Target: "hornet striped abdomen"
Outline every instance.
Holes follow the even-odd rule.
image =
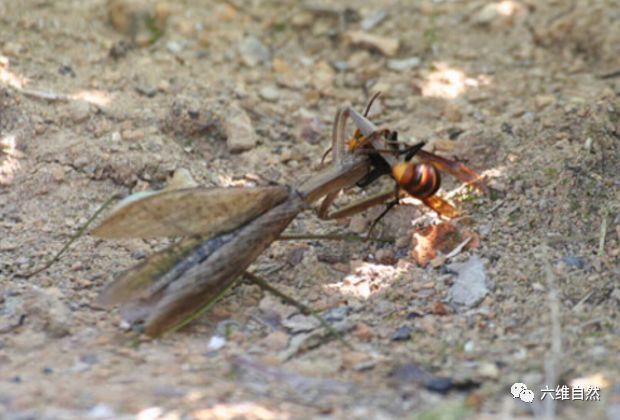
[[[421,199],[430,197],[436,193],[440,186],[441,182],[439,171],[430,163],[399,162],[392,167],[392,175],[400,187],[413,197]]]

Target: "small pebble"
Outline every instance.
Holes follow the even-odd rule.
[[[166,43],[166,47],[168,51],[174,54],[178,54],[182,51],[184,47],[183,43],[175,41],[170,41]]]
[[[472,18],[472,22],[478,25],[484,26],[490,24],[499,17],[499,13],[497,3],[493,2],[487,4],[478,11]]]
[[[307,332],[311,331],[315,329],[320,325],[317,319],[311,316],[307,316],[298,314],[293,316],[282,321],[282,325],[289,329],[291,333],[296,334],[303,332]]]
[[[266,347],[267,350],[274,352],[279,352],[284,350],[287,348],[289,341],[289,335],[283,331],[278,330],[271,333],[261,340],[262,344]]]
[[[228,150],[232,153],[237,153],[249,150],[256,146],[257,140],[256,134],[250,118],[245,111],[238,104],[234,104],[229,107],[226,120],[224,126],[226,133]]]
[[[327,322],[332,323],[341,321],[345,319],[349,313],[351,309],[347,306],[338,306],[326,312],[322,315],[323,319]]]
[[[261,63],[267,63],[271,61],[271,54],[268,48],[257,38],[253,36],[248,36],[240,43],[238,49],[242,62],[249,67],[253,67]]]
[[[541,110],[547,107],[555,102],[555,97],[552,95],[537,95],[534,100],[535,100],[536,109]]]
[[[373,335],[372,333],[372,329],[366,324],[362,322],[358,322],[360,323],[355,324],[354,329],[353,327],[352,335],[361,341],[370,341]]]
[[[145,136],[144,131],[139,129],[135,129],[137,130],[123,130],[121,134],[122,138],[124,141],[133,142],[143,140]]]
[[[342,72],[349,70],[350,67],[348,63],[345,61],[339,60],[337,60],[331,63],[333,68],[337,71]]]
[[[158,88],[153,86],[137,86],[135,89],[137,93],[138,93],[149,98],[153,98],[157,93],[158,92]]]
[[[52,169],[52,176],[54,180],[54,181],[59,182],[59,183],[63,181],[65,177],[65,172],[64,167],[60,166],[54,166]]]
[[[392,341],[406,341],[410,339],[412,330],[410,327],[406,326],[402,326],[396,330],[392,337]]]
[[[387,61],[387,68],[393,71],[402,72],[418,67],[421,63],[421,59],[415,56],[410,58],[400,59],[392,59]]]
[[[96,419],[110,419],[116,417],[116,413],[113,408],[105,404],[101,403],[91,408],[86,415],[87,418]]]
[[[387,17],[387,13],[383,10],[380,9],[368,14],[360,23],[360,27],[362,30],[367,32],[379,24]]]
[[[585,266],[585,261],[580,257],[571,255],[567,255],[563,257],[562,258],[562,262],[567,265],[567,266],[572,268],[583,269]]]
[[[473,255],[465,263],[454,263],[449,265],[448,269],[452,272],[458,273],[456,280],[449,291],[449,298],[453,303],[470,308],[480,303],[489,291],[487,284],[487,278],[482,260],[477,256]]]
[[[454,384],[451,378],[447,378],[437,377],[429,380],[424,383],[425,388],[431,391],[439,393],[444,394],[448,392],[453,388]]]
[[[381,249],[380,249],[375,252],[375,258],[379,263],[384,264],[394,264],[396,261],[395,256],[393,250],[385,248]]]
[[[99,361],[98,356],[92,353],[88,353],[81,356],[80,355],[80,360],[81,362],[89,365],[93,365],[98,363]]]
[[[273,102],[277,101],[280,95],[277,87],[273,85],[268,85],[261,88],[259,93],[262,98],[268,101]]]
[[[342,359],[343,365],[347,368],[353,368],[358,365],[362,363],[367,363],[371,357],[367,353],[355,351],[348,351],[343,353]]]
[[[360,214],[353,216],[349,224],[349,229],[354,233],[360,234],[365,232],[367,230],[369,223],[368,219],[364,216]]]
[[[207,350],[210,351],[216,351],[224,347],[226,343],[226,338],[222,336],[218,335],[215,335],[211,337],[207,346]]]
[[[383,55],[388,56],[394,56],[398,51],[400,44],[399,39],[379,36],[370,34],[360,31],[351,31],[346,34],[347,37],[353,45],[377,51]]]
[[[69,103],[68,108],[68,116],[71,121],[76,124],[86,121],[89,117],[90,113],[90,104],[87,102],[79,100],[74,100]]]
[[[462,112],[460,108],[457,104],[449,101],[444,109],[444,115],[447,120],[452,123],[457,123],[462,121],[463,116]]]

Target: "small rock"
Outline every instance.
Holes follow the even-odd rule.
[[[279,58],[274,58],[272,61],[272,69],[274,73],[282,74],[286,74],[290,73],[291,69],[289,64],[285,61]]]
[[[105,404],[100,403],[96,405],[92,408],[86,413],[86,417],[90,419],[108,419],[116,417],[116,413],[113,408]]]
[[[57,289],[50,288],[46,289],[37,287],[33,287],[24,297],[26,312],[29,321],[34,323],[36,328],[45,332],[52,337],[57,338],[62,337],[70,333],[71,329],[71,322],[73,318],[70,309],[58,298],[63,294]]]
[[[353,328],[352,335],[361,341],[370,341],[373,335],[372,332],[371,328],[366,324],[362,322],[358,322]]]
[[[390,374],[391,380],[395,382],[396,385],[405,386],[413,384],[420,384],[430,391],[436,392],[444,394],[451,390],[458,384],[460,389],[461,386],[478,386],[477,384],[468,382],[462,383],[456,383],[452,378],[437,376],[431,373],[421,366],[413,364],[406,364],[396,367]]]
[[[315,21],[314,17],[311,13],[305,12],[294,14],[291,20],[291,25],[295,28],[306,28],[310,26]]]
[[[76,75],[73,69],[70,65],[65,64],[65,65],[60,66],[58,70],[59,74],[63,75],[67,75],[73,77],[73,78],[77,76]]]
[[[344,72],[348,70],[349,70],[349,65],[346,61],[340,60],[336,60],[331,63],[333,68],[337,71],[340,72]]]
[[[118,60],[124,57],[132,50],[136,48],[136,46],[134,43],[124,39],[123,39],[114,43],[107,54],[114,60]]]
[[[289,340],[289,335],[282,331],[274,331],[265,337],[262,341],[262,343],[269,351],[278,352],[282,351],[287,348]]]
[[[411,242],[411,235],[407,234],[401,236],[396,239],[395,246],[398,248],[408,248]]]
[[[394,56],[398,51],[400,44],[398,39],[379,36],[370,34],[360,31],[349,31],[346,35],[347,37],[353,45],[358,46],[372,50],[375,50],[386,56]]]
[[[354,368],[354,367],[372,360],[372,358],[369,354],[361,352],[355,351],[348,351],[343,353],[342,358],[342,363],[345,368]]]
[[[261,88],[259,93],[262,98],[268,101],[273,102],[277,101],[279,97],[280,96],[279,91],[276,86],[272,85],[268,85]]]
[[[349,57],[347,61],[348,67],[354,69],[358,68],[362,68],[370,64],[373,60],[372,56],[368,51],[364,50],[355,50]]]
[[[478,368],[478,372],[481,377],[489,379],[497,379],[499,376],[499,370],[496,364],[494,363],[484,362],[483,361]]]
[[[389,376],[398,383],[402,384],[413,383],[424,383],[431,379],[433,376],[423,368],[417,365],[413,364],[403,364],[405,365],[400,365],[393,369]]]
[[[177,54],[181,52],[182,51],[184,47],[184,43],[182,42],[174,41],[170,41],[166,43],[166,47],[170,53],[171,52],[173,54]]]
[[[441,394],[445,394],[453,388],[454,384],[453,380],[450,378],[440,377],[436,377],[429,380],[424,383],[425,388],[431,391],[436,392]]]
[[[225,135],[222,120],[221,109],[211,102],[199,99],[198,97],[180,96],[175,98],[167,112],[161,114],[160,125],[161,130],[166,134],[171,133],[176,137],[180,138],[185,143],[188,138],[197,138],[224,139]]]
[[[379,263],[384,264],[393,264],[397,261],[396,260],[393,250],[385,248],[381,249],[380,249],[375,252],[375,258]]]
[[[448,308],[443,303],[439,301],[435,301],[432,306],[432,312],[437,315],[442,316],[448,315],[450,312]]]
[[[158,88],[153,86],[147,85],[140,85],[135,87],[136,92],[146,97],[151,98],[155,97],[158,91]]]
[[[163,93],[168,93],[170,90],[171,85],[169,81],[164,79],[161,79],[157,84],[157,90]]]
[[[472,18],[472,22],[478,25],[484,26],[490,24],[499,17],[498,4],[493,2],[487,4],[478,11]]]
[[[590,356],[594,359],[599,359],[599,360],[607,356],[608,355],[608,351],[606,347],[601,345],[597,345],[592,347],[589,351]]]
[[[387,17],[387,13],[383,10],[380,9],[368,14],[360,23],[360,26],[362,30],[367,32],[379,24]]]
[[[456,123],[462,121],[463,115],[460,108],[457,104],[452,102],[448,102],[444,110],[444,114],[446,118],[449,122]]]
[[[87,353],[81,356],[80,357],[80,362],[90,365],[94,365],[100,362],[96,354],[92,353]]]
[[[349,228],[353,233],[360,234],[365,232],[368,228],[369,223],[368,219],[364,216],[360,214],[353,216],[349,224]]]
[[[79,100],[74,100],[69,103],[68,108],[68,116],[71,121],[76,124],[81,123],[85,121],[89,118],[90,112],[90,104],[87,102]]]
[[[247,114],[238,104],[234,104],[229,107],[225,123],[225,130],[227,137],[227,144],[228,148],[231,153],[237,153],[249,150],[255,147],[257,143],[256,134],[249,116]]]
[[[400,59],[392,59],[387,61],[387,68],[393,71],[402,72],[418,67],[421,63],[421,59],[415,56],[410,58]]]
[[[55,181],[59,183],[63,181],[65,177],[65,171],[64,167],[59,165],[55,165],[52,169],[51,171],[52,177]]]
[[[145,136],[144,131],[137,129],[135,130],[123,130],[121,134],[123,140],[126,141],[131,142],[143,140]]]
[[[541,110],[554,103],[556,98],[552,95],[537,95],[535,98],[535,103],[537,110]]]
[[[449,291],[448,295],[451,302],[467,307],[472,307],[480,303],[489,291],[487,284],[487,279],[483,263],[479,257],[474,255],[465,262],[449,264],[447,269],[457,273],[457,278]]]
[[[210,339],[206,349],[209,351],[215,351],[219,350],[225,346],[227,341],[225,337],[218,335],[213,335]]]
[[[318,320],[312,316],[308,316],[297,314],[290,318],[286,319],[282,321],[282,325],[289,329],[293,334],[304,332],[308,332],[314,330],[320,325]]]
[[[585,261],[580,257],[572,255],[567,255],[563,257],[562,258],[562,262],[567,265],[567,266],[572,268],[583,269],[585,266]]]
[[[238,48],[241,59],[244,64],[249,67],[253,67],[261,63],[267,63],[271,61],[271,54],[268,48],[257,38],[253,36],[248,36],[240,43]]]
[[[307,90],[304,94],[304,99],[307,105],[310,106],[316,106],[320,100],[321,98],[321,94],[318,90],[314,89],[310,89],[312,90]]]
[[[322,315],[323,319],[327,322],[332,323],[343,321],[348,315],[351,310],[350,306],[343,306],[345,305],[333,308],[326,312]]]
[[[319,117],[315,114],[303,108],[299,110],[299,117],[296,125],[298,129],[296,137],[301,143],[317,144],[322,140],[326,130],[326,126],[321,121]]]
[[[120,143],[122,140],[122,136],[120,132],[116,131],[114,132],[112,132],[110,136],[110,142],[113,143]]]
[[[311,74],[311,82],[314,87],[320,92],[324,92],[330,90],[333,85],[335,77],[335,73],[333,68],[325,61],[320,61],[315,65]]]
[[[188,391],[184,389],[171,385],[162,385],[156,386],[153,390],[153,396],[161,398],[177,398],[182,397],[188,394]]]
[[[392,337],[392,341],[406,341],[410,339],[412,330],[409,326],[402,326],[396,330]]]

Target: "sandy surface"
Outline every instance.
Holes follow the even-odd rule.
[[[184,1],[156,5],[138,2],[8,0],[0,3],[0,417],[12,419],[157,418],[386,418],[527,418],[546,414],[564,418],[620,418],[619,340],[620,268],[620,8],[615,1],[503,1],[366,1],[362,2]],[[239,285],[209,313],[181,332],[132,346],[133,335],[119,328],[120,314],[96,303],[98,292],[116,276],[169,242],[156,240],[103,241],[85,235],[57,263],[29,280],[19,276],[48,260],[110,195],[161,188],[174,170],[185,167],[201,185],[296,184],[314,172],[330,142],[331,124],[337,108],[348,103],[360,110],[376,90],[384,92],[370,118],[397,130],[405,141],[426,140],[430,151],[461,161],[487,176],[495,194],[488,198],[462,189],[450,197],[467,216],[453,223],[459,233],[473,233],[476,243],[454,256],[420,268],[412,256],[412,239],[439,221],[424,206],[401,205],[381,222],[376,233],[397,238],[396,243],[307,240],[274,243],[251,268],[283,291],[347,326],[351,350],[334,341],[312,346],[312,334],[324,334],[314,321],[255,286]],[[295,219],[289,233],[362,232],[382,209],[377,207],[350,219],[326,222],[307,212]],[[486,295],[471,305],[455,304],[458,264],[479,259]],[[599,387],[601,401],[540,400],[543,387]],[[536,395],[532,404],[513,399],[509,389],[514,382],[524,382]],[[244,114],[246,134],[229,139],[231,115]],[[372,191],[349,190],[339,201],[348,203]],[[446,176],[443,195],[460,186]],[[215,350],[213,336],[224,337],[224,346]]]

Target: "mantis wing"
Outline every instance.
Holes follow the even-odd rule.
[[[109,239],[137,237],[146,238],[169,236],[189,236],[193,235],[210,236],[232,230],[285,200],[290,193],[286,186],[274,186],[272,187],[244,188],[208,188],[200,187],[170,190],[130,196],[118,205],[113,213],[90,233],[96,236]]]
[[[191,266],[197,262],[203,252],[199,247],[211,237],[236,229],[285,200],[288,196],[288,187],[264,187],[262,188],[191,188],[166,191],[131,196],[119,205],[114,213],[101,223],[92,233],[98,236],[109,238],[169,236],[191,236],[153,255],[138,265],[128,270],[103,290],[99,299],[102,304],[114,304],[155,294],[158,290],[167,285]]]

